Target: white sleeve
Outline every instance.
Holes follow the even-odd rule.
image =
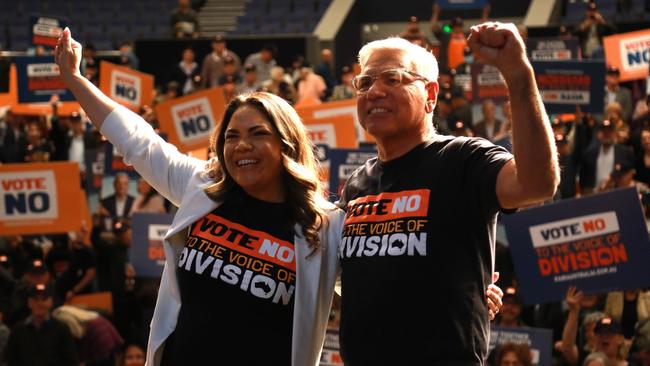
[[[150,124],[145,121],[138,115],[124,107],[120,106],[112,111],[103,122],[100,132],[111,142],[124,157],[125,164],[133,165],[137,172],[162,195],[176,205],[180,205],[184,191],[191,177],[198,171],[204,169],[205,162],[188,156],[179,152],[175,146],[163,140],[153,129]]]

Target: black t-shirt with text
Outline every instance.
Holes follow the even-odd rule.
[[[190,232],[177,264],[177,273],[182,303],[175,330],[166,341],[162,365],[206,365],[219,364],[258,365],[289,365],[291,361],[292,332],[296,266],[293,241],[294,233],[286,204],[260,201],[236,189],[219,207],[191,225]]]
[[[342,356],[347,366],[366,365],[481,365],[486,355],[489,327],[485,292],[491,280],[494,253],[496,214],[500,210],[496,193],[496,178],[500,169],[512,156],[507,151],[484,140],[437,136],[402,156],[388,162],[371,159],[348,179],[341,201],[346,210],[343,238],[338,248],[342,269],[342,301],[340,339]]]

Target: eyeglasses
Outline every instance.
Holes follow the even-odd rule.
[[[400,85],[413,82],[421,79],[423,82],[428,83],[428,79],[414,72],[403,69],[388,69],[376,75],[359,75],[354,77],[352,81],[352,85],[356,90],[358,94],[363,94],[368,92],[376,80],[380,80],[383,85],[387,87],[396,87]]]

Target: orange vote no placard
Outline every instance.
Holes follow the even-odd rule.
[[[53,233],[60,233],[80,229],[82,220],[87,220],[83,211],[87,211],[86,199],[80,190],[79,169],[77,163],[67,162],[49,163],[10,164],[0,165],[0,232],[5,235]]]
[[[308,120],[310,123],[314,120],[326,120],[332,117],[341,116],[351,116],[354,120],[357,136],[361,136],[358,140],[365,142],[375,142],[374,138],[362,129],[358,121],[357,112],[356,99],[349,99],[340,101],[328,102],[319,104],[296,108],[296,110],[303,120]]]
[[[307,129],[310,138],[314,144],[321,144],[329,146],[331,148],[358,148],[358,141],[356,135],[355,120],[353,116],[345,114],[345,115],[334,116],[320,119],[312,118],[303,118],[303,122]]]
[[[127,67],[116,65],[106,61],[100,61],[100,90],[117,102],[138,113],[141,105],[150,105],[153,100],[154,77],[152,75],[136,71]]]
[[[210,135],[221,120],[225,109],[225,100],[222,88],[211,88],[158,104],[155,108],[162,131],[168,134],[169,142],[178,147],[179,151],[187,153],[187,152],[208,147]]]
[[[606,37],[603,40],[605,51],[607,65],[619,67],[620,72],[620,80],[625,81],[641,79],[645,79],[648,75],[648,71],[650,55],[650,30],[646,30],[624,33]]]

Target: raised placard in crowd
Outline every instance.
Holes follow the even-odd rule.
[[[36,16],[30,16],[30,28],[32,45],[36,46],[40,45],[54,48],[63,30],[67,26],[67,22],[63,19],[49,16],[48,17]]]
[[[650,59],[650,29],[643,30],[604,37],[603,41],[605,49],[606,62],[608,66],[616,66],[620,71],[620,81],[640,80],[648,77],[648,71]]]
[[[327,152],[327,160],[329,164],[329,189],[334,199],[338,199],[347,180],[356,169],[362,165],[369,159],[377,156],[376,150],[368,148],[363,149],[329,149]]]
[[[168,136],[169,142],[177,146],[181,153],[208,147],[210,135],[222,118],[226,105],[222,88],[211,88],[178,98],[166,101],[157,105],[155,109],[161,128]]]
[[[133,244],[129,250],[129,258],[138,276],[152,278],[159,278],[162,274],[165,262],[165,256],[163,244],[163,240],[172,222],[173,214],[134,213],[132,220],[132,228]]]
[[[77,162],[57,162],[53,163],[7,164],[0,165],[0,231],[4,235],[59,233],[80,229],[82,220],[86,219],[83,215],[83,205],[80,201],[83,196],[80,189],[79,168]]]
[[[574,112],[578,104],[584,112],[602,113],[604,101],[605,65],[602,61],[539,61],[531,62],[535,71],[538,88],[545,106],[548,113],[561,113]]]
[[[472,100],[475,103],[480,103],[485,100],[489,99],[495,102],[501,102],[505,101],[508,95],[508,88],[502,75],[496,67],[479,63],[475,63],[471,65],[472,91],[473,95]]]
[[[311,120],[316,119],[327,119],[331,117],[346,115],[352,116],[354,119],[357,132],[360,142],[374,142],[374,138],[367,133],[359,124],[357,110],[356,99],[348,99],[339,101],[327,102],[306,107],[297,108],[296,110],[302,119],[307,119]]]
[[[578,40],[574,38],[565,39],[555,38],[529,38],[526,40],[528,56],[532,61],[563,61],[575,59],[579,59],[580,51]]]
[[[635,188],[625,188],[575,199],[565,200],[503,216],[508,240],[523,299],[526,304],[546,303],[563,300],[569,287],[574,286],[583,291],[591,293],[647,287],[650,283],[650,243],[640,201]]]
[[[15,57],[18,87],[17,91],[18,103],[29,103],[48,102],[53,94],[59,95],[60,101],[74,101],[72,93],[68,91],[64,83],[59,76],[59,67],[56,65],[52,56],[26,57]]]
[[[100,61],[100,90],[117,102],[138,113],[141,105],[150,105],[153,100],[154,75],[143,73],[124,66],[116,65],[106,61]]]
[[[356,136],[357,132],[355,126],[355,118],[348,114],[344,115],[334,116],[320,119],[310,118],[303,118],[302,120],[306,127],[310,138],[314,144],[325,145],[331,148],[358,148],[358,141]]]
[[[553,337],[552,330],[548,329],[524,327],[515,328],[509,327],[501,327],[493,325],[490,328],[490,336],[489,353],[493,352],[499,346],[510,343],[517,344],[524,344],[530,347],[532,362],[532,366],[550,366],[552,363],[552,343]]]

